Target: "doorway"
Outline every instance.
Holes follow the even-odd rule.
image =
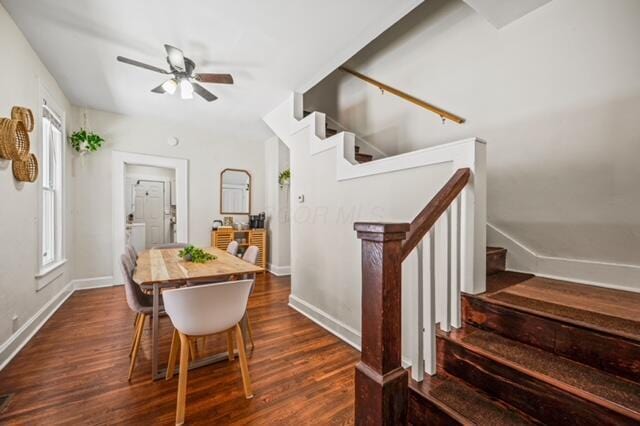
[[[177,210],[175,192],[176,181],[175,176],[175,169],[125,164],[125,205],[127,220],[126,225],[128,241],[132,244],[137,251],[148,249],[156,245],[176,242],[176,214]]]
[[[122,283],[119,260],[128,242],[132,243],[138,250],[150,248],[154,245],[172,242],[188,243],[188,160],[182,159],[114,151],[112,158],[112,173],[113,267],[114,283]]]

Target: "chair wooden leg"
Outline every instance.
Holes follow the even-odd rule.
[[[190,338],[182,333],[179,333],[181,346],[180,357],[180,365],[178,389],[177,396],[176,419],[176,425],[180,425],[184,424],[185,416],[186,396],[187,378],[189,365],[190,347]]]
[[[136,340],[138,335],[138,331],[140,318],[140,314],[136,312],[136,317],[134,327],[134,331],[133,335],[129,354],[130,359],[133,353]]]
[[[193,361],[196,359],[197,355],[197,347],[193,339],[188,339],[189,341],[189,347],[191,356],[191,360]]]
[[[180,347],[180,338],[177,330],[174,329],[172,337],[171,347],[168,362],[166,374],[166,380],[170,380],[173,377],[179,349]]]
[[[239,358],[242,376],[244,390],[246,398],[249,399],[253,397],[252,389],[251,384],[245,350],[244,341],[240,324],[236,324],[236,341],[238,349],[239,354]]]
[[[128,381],[131,381],[132,374],[134,369],[139,349],[140,343],[144,330],[144,326],[147,315],[141,314],[136,331],[136,336],[134,342],[130,364],[128,376]]]
[[[227,340],[228,358],[231,362],[235,359],[234,354],[233,331],[233,330],[231,329],[227,331]]]
[[[245,313],[247,330],[251,345],[251,349],[253,352],[255,345],[254,346],[253,334],[251,324],[248,312],[248,309]]]

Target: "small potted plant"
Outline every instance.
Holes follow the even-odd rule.
[[[188,246],[182,249],[177,255],[186,261],[196,263],[206,263],[209,261],[217,259],[216,256],[204,251],[200,248],[197,248],[192,245],[188,245]]]
[[[80,130],[73,132],[69,139],[71,146],[78,152],[83,155],[89,152],[95,152],[103,145],[104,141],[102,137],[95,133],[81,128]]]
[[[279,174],[279,184],[281,189],[290,184],[291,174],[290,169],[288,168],[284,170]]]

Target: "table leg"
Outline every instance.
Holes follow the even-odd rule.
[[[160,291],[158,283],[153,283],[153,300],[152,323],[152,346],[151,350],[152,366],[152,380],[155,380],[158,376],[159,341],[159,293]]]

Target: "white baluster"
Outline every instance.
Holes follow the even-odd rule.
[[[451,232],[449,240],[450,242],[450,254],[449,258],[451,262],[449,266],[451,282],[450,288],[451,316],[450,318],[452,327],[461,328],[461,309],[460,305],[461,301],[460,268],[461,263],[460,256],[460,244],[461,240],[460,221],[460,196],[453,201],[449,210],[450,220],[450,228]]]
[[[435,271],[436,283],[435,287],[436,307],[436,321],[439,325],[441,330],[446,331],[450,331],[450,280],[449,257],[449,221],[446,211],[438,220],[434,226],[435,244],[436,249],[435,254]]]
[[[425,370],[427,374],[432,375],[436,373],[436,345],[435,332],[436,334],[435,319],[436,310],[435,301],[435,285],[436,281],[435,272],[435,241],[433,229],[425,238],[428,238],[428,254],[425,256],[423,270],[428,271],[428,282],[426,280],[423,295],[424,299],[424,303],[423,307],[424,311],[424,348]]]
[[[418,274],[416,295],[417,305],[416,313],[417,317],[417,327],[413,331],[416,335],[415,344],[412,349],[414,352],[412,358],[411,376],[415,380],[419,382],[424,379],[424,369],[425,365],[424,354],[424,300],[423,296],[424,292],[424,258],[423,241],[420,241],[416,247],[417,259],[417,274]]]

